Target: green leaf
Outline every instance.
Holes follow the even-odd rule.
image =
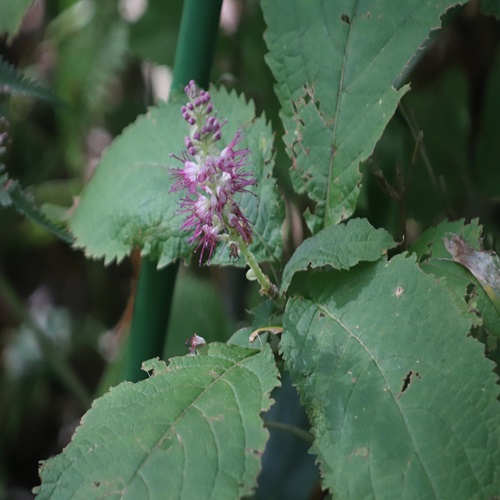
[[[36,82],[25,77],[20,73],[11,65],[0,57],[0,85],[1,93],[10,94],[22,94],[31,96],[36,98],[48,100],[54,102],[59,102],[59,99],[50,90],[43,87],[36,83]]]
[[[11,39],[17,32],[21,24],[23,18],[30,5],[34,3],[34,0],[0,0],[0,35],[6,33],[7,33]]]
[[[282,294],[288,287],[294,274],[299,271],[327,266],[337,270],[348,269],[362,261],[376,261],[386,254],[388,249],[393,248],[397,245],[390,235],[383,229],[374,229],[366,219],[354,219],[344,224],[325,228],[315,235],[305,240],[295,252],[285,267],[281,289]]]
[[[411,258],[401,255],[388,262],[362,263],[349,271],[314,273],[311,277],[311,297],[291,299],[287,306],[281,345],[287,364],[311,419],[316,440],[312,450],[318,454],[325,485],[337,499],[366,498],[388,499],[399,498],[486,498],[496,495],[500,489],[500,413],[497,398],[499,391],[491,362],[484,359],[482,344],[467,336],[471,325],[470,315],[465,315],[445,287],[433,277],[424,274]]]
[[[200,355],[172,358],[167,368],[162,362],[152,360],[145,365],[154,371],[153,377],[136,384],[123,383],[95,402],[84,417],[71,442],[62,454],[44,462],[40,471],[42,483],[38,492],[40,500],[48,498],[96,499],[105,497],[146,499],[163,498],[238,498],[251,492],[255,485],[260,466],[260,460],[268,435],[262,424],[260,412],[268,409],[271,403],[269,393],[278,384],[277,371],[270,348],[259,351],[212,343]]]
[[[267,60],[277,81],[276,91],[282,106],[281,115],[286,132],[284,138],[288,152],[292,160],[291,176],[295,189],[300,193],[307,193],[316,205],[314,215],[308,215],[308,223],[313,232],[351,216],[356,205],[361,177],[358,167],[371,153],[401,98],[408,88],[395,89],[393,83],[431,30],[439,26],[439,15],[451,5],[449,1],[420,2],[409,0],[399,1],[396,10],[391,0],[359,2],[355,0],[341,2],[273,0],[265,0],[262,4],[268,28],[266,39],[270,52]]]
[[[461,306],[467,310],[473,309],[479,316],[482,327],[488,333],[500,338],[500,316],[489,296],[477,279],[465,268],[453,261],[450,254],[446,249],[444,240],[452,234],[459,234],[475,249],[480,249],[481,227],[476,219],[469,224],[465,224],[463,220],[451,222],[445,221],[438,225],[425,231],[421,236],[408,250],[417,254],[422,269],[427,273],[446,278],[444,284],[455,297],[461,302]],[[468,291],[471,283],[474,287],[472,291]]]
[[[10,179],[4,171],[4,167],[0,164],[0,206],[6,207],[13,206],[18,212],[26,217],[39,226],[56,236],[60,239],[68,243],[73,243],[74,239],[61,222],[48,217],[40,208],[36,206],[31,196],[21,188],[18,181]]]
[[[190,234],[181,229],[185,215],[178,213],[181,192],[168,192],[173,183],[169,168],[177,168],[182,164],[169,153],[181,154],[188,129],[181,116],[181,103],[170,102],[152,108],[119,136],[104,154],[93,178],[83,192],[70,226],[76,237],[78,247],[85,248],[86,255],[97,258],[104,257],[105,261],[120,260],[134,247],[140,247],[143,254],[158,260],[160,268],[181,257],[189,257],[194,249],[186,243]],[[253,225],[254,241],[250,248],[260,261],[277,261],[281,253],[281,227],[284,216],[284,209],[272,176],[272,137],[270,128],[263,117],[255,118],[254,104],[245,102],[243,97],[223,90],[210,90],[219,118],[229,120],[223,130],[222,148],[231,141],[239,127],[243,130],[242,148],[249,147],[251,151],[248,169],[253,169],[259,185],[252,190],[255,194],[245,193],[238,199],[242,210]],[[212,258],[214,264],[230,263],[229,250],[222,245]],[[235,264],[243,266],[245,262],[241,259]]]
[[[426,261],[431,257],[434,259],[450,259],[450,255],[444,245],[444,239],[448,233],[456,233],[461,235],[474,245],[478,245],[481,237],[482,228],[479,225],[479,219],[472,220],[470,224],[465,224],[464,219],[456,221],[442,221],[439,225],[430,228],[423,232],[418,239],[410,246],[409,251],[416,254],[420,263]]]

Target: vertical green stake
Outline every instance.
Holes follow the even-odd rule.
[[[134,382],[143,379],[147,374],[140,369],[142,361],[162,355],[166,339],[166,330],[168,325],[173,294],[178,267],[178,263],[172,264],[161,270],[156,269],[157,263],[146,257],[142,259],[129,340],[129,350],[126,360],[123,379]],[[204,88],[208,85],[218,28],[222,0],[185,0],[183,10],[175,59],[172,89],[180,90],[192,79]]]

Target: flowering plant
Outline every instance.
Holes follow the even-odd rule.
[[[481,246],[483,229],[478,219],[464,219],[497,206],[499,178],[496,134],[481,135],[475,157],[463,139],[481,134],[477,114],[469,113],[467,83],[492,85],[484,100],[497,111],[500,71],[493,65],[468,82],[454,75],[415,89],[406,84],[434,71],[413,71],[428,58],[415,56],[433,48],[427,38],[446,11],[447,23],[460,11],[450,0],[384,2],[373,0],[262,0],[267,50],[265,60],[276,82],[260,95],[261,77],[255,87],[245,84],[244,71],[233,79],[239,91],[209,85],[205,33],[217,34],[219,15],[213,15],[215,1],[186,0],[170,100],[151,107],[106,148],[94,175],[69,215],[65,235],[89,256],[110,262],[141,254],[141,265],[121,380],[102,383],[115,386],[94,402],[64,452],[42,464],[40,498],[245,498],[254,493],[263,498],[307,498],[323,489],[338,499],[377,498],[496,498],[500,489],[500,419],[497,378],[500,355],[500,260]],[[2,173],[2,200],[18,204],[25,213],[33,214],[33,202]],[[189,264],[196,251],[198,264],[218,267],[215,273],[198,272]],[[249,267],[246,277],[258,281],[257,288],[231,267]],[[475,1],[473,11],[465,10],[460,22],[470,21],[480,7]],[[499,13],[497,2],[483,1],[489,14]],[[486,113],[484,120],[495,130],[497,113]],[[442,147],[444,137],[463,154]],[[485,243],[495,244],[495,231],[490,229]],[[475,172],[462,163],[474,157]],[[243,96],[252,94],[259,106]]]

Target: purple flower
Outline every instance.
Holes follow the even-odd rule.
[[[183,163],[183,167],[171,169],[175,182],[170,191],[188,191],[180,204],[180,212],[187,214],[182,229],[193,230],[192,235],[188,239],[189,243],[198,242],[201,263],[204,255],[211,257],[215,247],[219,241],[231,241],[232,255],[235,251],[233,239],[237,236],[247,245],[252,242],[252,232],[250,223],[234,200],[235,193],[248,192],[248,187],[257,184],[251,172],[244,172],[250,149],[236,149],[241,140],[241,130],[237,132],[231,143],[221,151],[216,144],[221,138],[221,128],[226,122],[220,123],[214,113],[209,93],[199,89],[192,80],[184,89],[190,101],[182,108],[182,115],[190,127],[189,135],[185,137],[186,150],[181,157],[171,155]]]

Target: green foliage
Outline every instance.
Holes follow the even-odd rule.
[[[472,321],[459,307],[444,285],[419,270],[413,259],[403,255],[386,262],[360,264],[350,271],[313,273],[309,282],[310,297],[291,299],[286,308],[281,349],[311,419],[316,440],[313,449],[319,456],[324,483],[336,498],[486,498],[499,492],[500,485],[498,466],[500,458],[499,438],[500,420],[497,401],[498,391],[490,362],[482,359],[482,345],[467,337]]]
[[[102,498],[109,495],[136,498],[236,498],[250,493],[255,485],[261,455],[267,438],[259,414],[270,407],[269,393],[278,383],[277,372],[270,349],[258,351],[212,343],[198,355],[171,359],[168,366],[157,360],[146,362],[144,368],[154,372],[149,379],[136,384],[124,383],[114,388],[105,396],[95,401],[93,407],[83,418],[83,423],[63,454],[44,463],[41,469],[42,485],[38,492],[38,498]]]
[[[132,331],[98,385],[98,368],[91,367],[99,396],[116,382],[131,350],[144,358],[137,346],[152,344],[153,320],[158,324],[157,345],[171,362],[153,359],[143,364],[151,378],[134,384],[124,382],[96,400],[63,452],[42,464],[39,498],[241,498],[255,493],[256,498],[307,497],[320,488],[336,499],[381,498],[497,498],[500,490],[500,424],[498,374],[500,363],[500,279],[498,207],[500,194],[498,125],[500,72],[497,21],[478,12],[499,15],[499,1],[471,2],[392,0],[262,0],[263,18],[256,11],[258,1],[240,3],[235,31],[221,36],[212,79],[239,90],[209,89],[219,121],[224,122],[222,148],[242,129],[242,147],[251,151],[246,169],[254,174],[258,184],[236,198],[253,229],[252,254],[263,267],[252,275],[273,282],[266,300],[257,297],[258,286],[248,289],[242,268],[226,275],[225,266],[245,267],[253,257],[220,242],[204,270],[180,269],[169,322],[165,289],[173,290],[177,261],[198,265],[178,208],[184,193],[172,191],[172,168],[180,168],[188,128],[180,111],[185,98],[172,91],[169,102],[147,108],[150,82],[137,58],[172,65],[175,45],[196,40],[205,20],[178,32],[181,2],[150,1],[143,17],[129,24],[119,15],[123,2],[72,1],[47,3],[47,25],[35,50],[17,59],[16,68],[34,64],[21,72],[0,59],[0,84],[8,94],[25,94],[36,99],[4,99],[0,106],[10,120],[2,120],[1,155],[19,183],[0,170],[0,206],[12,206],[39,225],[107,265],[124,260],[135,248],[144,256],[139,282],[148,294],[132,293],[120,322],[105,338],[115,340],[127,329],[135,297]],[[29,317],[0,273],[0,298],[21,318],[2,361],[13,372],[48,360],[44,383],[52,376],[87,405],[87,390],[73,374],[74,345],[56,334],[67,315],[63,308],[40,329]],[[105,128],[105,138],[119,134],[102,155],[90,182],[88,168],[104,146],[93,148],[91,132]],[[20,377],[3,406],[23,412],[14,394],[42,370],[33,370],[30,378]],[[193,356],[173,357],[188,351],[183,342],[195,333],[209,341]],[[104,294],[95,270],[84,278],[97,284],[89,295],[104,309]],[[190,43],[195,53],[181,62],[188,76],[201,44]],[[57,94],[22,76],[39,73]],[[267,61],[277,83],[272,96],[271,73],[264,67],[263,38],[268,47]],[[69,106],[39,106],[38,98],[67,102]],[[88,182],[70,211],[73,189]],[[278,384],[278,368],[283,371],[283,388],[269,394]],[[5,428],[22,429],[12,415]],[[284,135],[284,143],[273,144],[273,132]],[[54,443],[36,459],[53,454]],[[11,222],[12,211],[0,214]],[[20,288],[32,283],[23,277]],[[4,223],[5,233],[15,224]]]
[[[461,235],[473,248],[480,249],[481,229],[476,220],[466,226],[462,221],[450,222],[446,221],[425,231],[419,239],[408,249],[416,254],[420,265],[424,271],[437,277],[447,278],[443,283],[456,298],[465,310],[472,310],[479,316],[481,325],[487,333],[496,337],[500,337],[500,316],[494,304],[484,289],[471,272],[452,260],[452,257],[445,247],[444,240],[452,234]],[[468,289],[472,285],[472,290]]]
[[[18,94],[31,96],[38,99],[43,99],[54,102],[58,102],[58,99],[52,91],[41,86],[33,80],[27,78],[20,73],[11,65],[5,61],[0,56],[0,85],[1,93],[14,95]]]
[[[71,106],[71,112],[63,111],[56,116],[61,130],[65,161],[72,172],[81,172],[83,161],[83,140],[91,124],[102,117],[102,113],[114,105],[116,92],[112,92],[114,80],[119,71],[124,67],[128,40],[128,27],[118,15],[117,0],[102,2],[94,0],[83,2],[75,2],[52,21],[47,31],[47,44],[56,45],[61,62],[56,66],[55,88],[59,96]]]
[[[116,258],[119,262],[134,247],[142,248],[142,255],[149,255],[158,260],[160,268],[181,257],[188,259],[193,249],[187,243],[188,234],[181,229],[184,215],[178,213],[181,192],[168,192],[173,183],[169,168],[179,168],[180,160],[170,157],[170,153],[181,155],[188,126],[179,126],[181,103],[170,102],[151,109],[124,132],[105,153],[92,180],[83,193],[78,207],[70,223],[78,247],[84,248],[88,256],[99,258],[104,257],[107,263]],[[243,98],[223,90],[212,92],[212,99],[220,117],[229,120],[223,131],[223,142],[228,145],[239,127],[243,127],[242,147],[251,149],[249,164],[258,182],[253,194],[244,193],[239,204],[253,226],[254,241],[250,248],[260,261],[276,261],[281,254],[281,227],[284,216],[283,204],[278,195],[272,175],[272,138],[270,128],[263,117],[255,118],[253,104],[245,102]],[[211,261],[218,265],[231,262],[228,249],[221,245]]]
[[[375,230],[365,219],[353,219],[346,223],[325,228],[315,235],[304,241],[284,268],[281,290],[285,292],[295,272],[322,267],[330,267],[337,270],[348,269],[362,261],[375,261],[380,259],[381,255],[386,254],[387,250],[396,246],[391,236],[383,229]]]
[[[9,179],[2,166],[0,164],[0,206],[6,207],[13,206],[18,212],[26,217],[39,226],[48,231],[67,243],[73,243],[73,237],[60,221],[50,218],[41,209],[36,206],[32,197],[20,187],[19,182],[14,180]]]
[[[430,31],[439,26],[439,15],[451,5],[446,0],[430,3],[400,2],[396,11],[392,1],[369,2],[361,7],[354,1],[325,4],[319,1],[291,4],[287,0],[279,1],[264,1],[262,5],[269,29],[266,33],[266,39],[270,52],[268,62],[278,83],[276,90],[282,106],[281,116],[286,133],[284,138],[288,153],[292,159],[291,178],[298,193],[306,193],[316,205],[313,215],[308,216],[308,224],[314,231],[349,217],[354,211],[360,187],[359,163],[369,156],[407,88],[395,89],[393,84]],[[290,15],[282,15],[289,9]]]
[[[18,0],[14,1],[8,0],[0,0],[0,35],[7,33],[10,39],[16,34],[21,24],[23,18],[30,5],[35,2],[32,0]]]

